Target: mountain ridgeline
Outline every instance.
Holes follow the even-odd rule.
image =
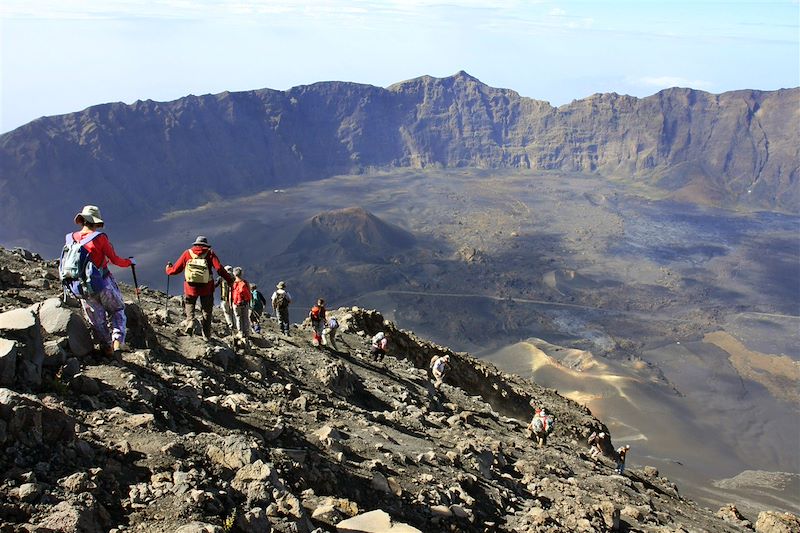
[[[615,94],[597,94],[557,108],[506,89],[491,88],[463,72],[447,78],[422,77],[383,88],[346,82],[325,82],[279,91],[269,89],[182,98],[171,102],[143,101],[97,105],[77,113],[40,118],[0,137],[0,220],[13,230],[24,225],[33,232],[45,212],[65,218],[89,199],[123,215],[160,212],[178,207],[193,207],[208,201],[336,175],[390,167],[450,167],[515,168],[601,174],[636,179],[659,186],[677,199],[724,205],[800,212],[800,144],[800,88],[771,91],[742,90],[717,95],[690,89],[668,89],[643,99]]]

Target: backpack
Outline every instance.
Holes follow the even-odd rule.
[[[555,420],[553,416],[552,415],[548,415],[546,416],[545,425],[545,430],[547,434],[549,434],[553,432]]]
[[[195,254],[193,251],[189,250],[190,258],[187,262],[184,272],[185,274],[185,279],[188,283],[207,284],[211,279],[211,274],[207,258],[210,251],[205,252],[201,254]]]
[[[98,267],[92,263],[89,257],[89,252],[84,246],[103,233],[96,231],[86,235],[81,241],[75,241],[72,233],[66,234],[64,246],[59,260],[59,277],[65,289],[70,291],[76,298],[85,298],[90,295],[98,293],[105,287],[104,279],[108,269]]]
[[[284,310],[288,308],[289,303],[289,299],[285,291],[277,291],[275,299],[274,308],[280,310]]]
[[[333,316],[329,321],[328,326],[330,330],[333,330],[338,329],[339,325],[337,319]]]
[[[531,423],[532,429],[534,433],[541,433],[543,432],[545,427],[545,423],[543,419],[541,417],[537,416],[538,417],[535,417]]]
[[[311,318],[312,322],[319,322],[321,309],[319,306],[313,306],[309,314],[310,319]]]
[[[385,335],[382,331],[377,333],[377,334],[373,336],[371,341],[373,345],[377,346],[380,342],[380,341],[384,339]]]

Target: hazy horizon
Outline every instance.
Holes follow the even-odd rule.
[[[189,94],[211,94],[267,88],[281,90],[322,81],[348,81],[383,87],[423,75],[447,77],[462,69],[490,86],[514,89],[522,95],[559,106],[603,91],[642,97],[676,85],[717,93],[740,89],[772,90],[800,85],[800,50],[798,37],[800,6],[796,0],[765,2],[678,2],[662,3],[546,1],[533,2],[456,0],[445,4],[430,0],[366,0],[289,2],[274,0],[135,1],[117,0],[96,4],[70,0],[9,0],[0,5],[1,54],[0,131],[4,133],[39,117],[75,112],[97,104],[143,100],[171,101]]]

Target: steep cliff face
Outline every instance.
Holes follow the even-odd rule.
[[[463,72],[448,78],[421,77],[385,88],[331,81],[282,91],[265,90],[187,97],[171,102],[140,101],[130,105],[117,103],[95,106],[74,114],[41,118],[0,137],[2,223],[28,218],[28,229],[47,210],[67,217],[75,206],[91,199],[126,214],[199,204],[209,199],[252,192],[279,185],[379,167],[472,166],[491,168],[515,167],[576,172],[597,172],[648,180],[685,199],[796,211],[800,208],[800,149],[796,141],[800,132],[800,90],[738,91],[716,95],[688,89],[670,89],[643,99],[603,93],[557,108],[506,89],[492,88]]]

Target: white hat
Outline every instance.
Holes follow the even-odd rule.
[[[87,205],[83,207],[82,211],[75,216],[75,223],[82,226],[84,223],[97,224],[104,224],[98,207],[93,205]]]

